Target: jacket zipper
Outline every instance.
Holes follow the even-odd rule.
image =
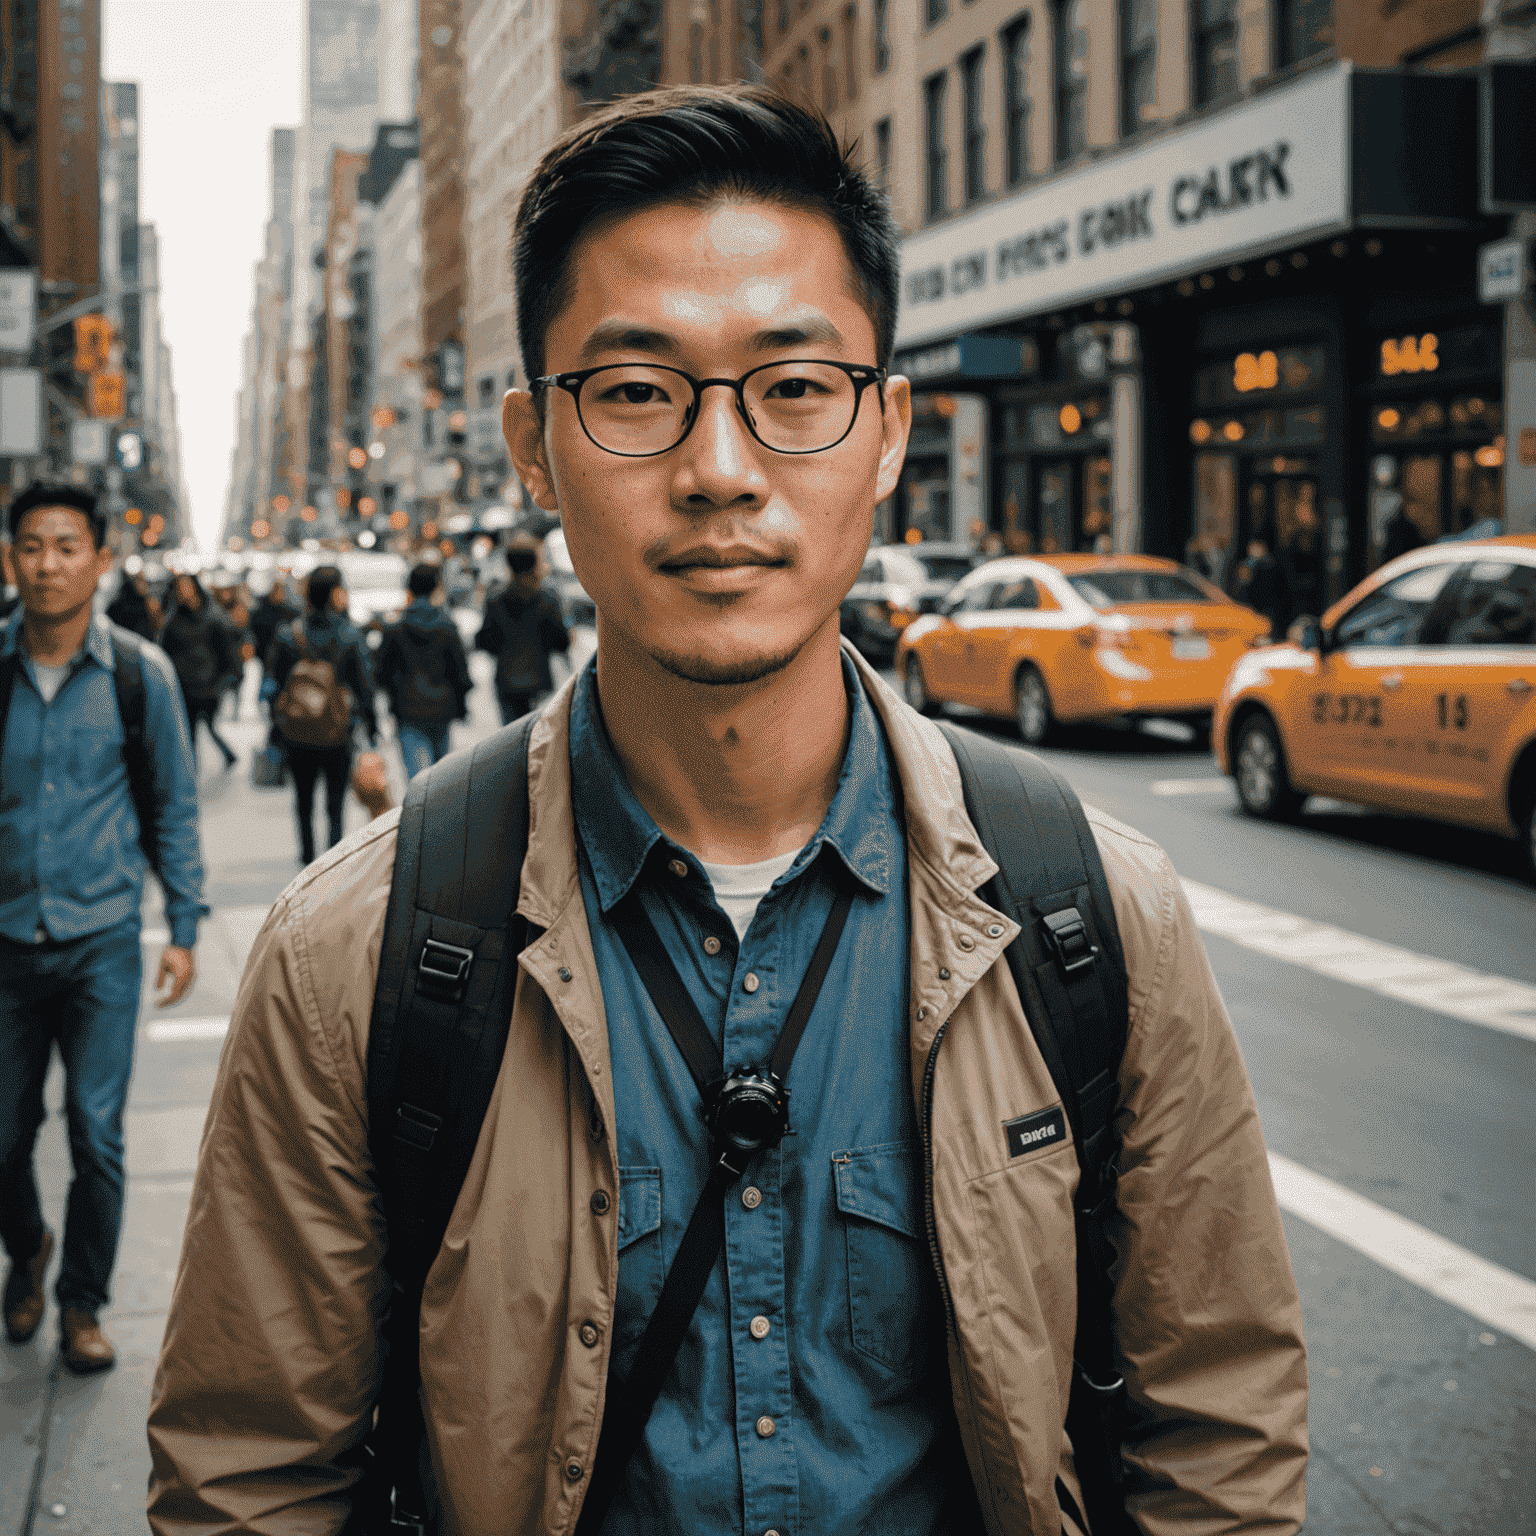
[[[937,1236],[936,1219],[933,1189],[932,1104],[937,1055],[948,1028],[947,1019],[937,1030],[926,1061],[922,1092],[921,1131],[924,1149],[924,1199],[926,1234],[931,1258],[939,1281],[948,1329],[958,1344],[959,1338],[956,1314]]]

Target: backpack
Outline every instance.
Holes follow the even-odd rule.
[[[393,702],[397,714],[406,721],[444,721],[453,718],[459,710],[459,700],[449,675],[448,646],[452,637],[440,629],[418,638],[402,622],[395,629],[395,642],[400,648],[404,664],[399,675]]]
[[[391,1303],[384,1331],[386,1355],[376,1425],[359,1454],[364,1468],[347,1534],[379,1536],[392,1529],[433,1530],[421,1476],[425,1432],[419,1394],[418,1320],[423,1289],[474,1152],[509,1034],[519,952],[538,935],[516,910],[528,832],[528,742],[536,715],[529,715],[413,778],[402,810],[368,1043],[369,1140],[386,1214]],[[980,894],[1022,927],[1005,956],[1073,1132],[1081,1174],[1076,1204],[1078,1300],[1074,1374],[1066,1420],[1087,1508],[1087,1520],[1063,1482],[1056,1481],[1060,1507],[1097,1536],[1134,1536],[1125,1512],[1121,1452],[1125,1384],[1116,1367],[1111,1315],[1113,1250],[1105,1227],[1115,1205],[1119,1068],[1128,1030],[1127,974],[1107,880],[1080,801],[1054,770],[1026,751],[941,723],[959,765],[968,812],[1000,871]],[[468,828],[498,828],[496,837],[466,835]]]
[[[124,755],[130,794],[139,826],[139,843],[151,868],[159,877],[160,867],[153,765],[145,740],[146,696],[143,674],[141,637],[114,624],[111,631],[114,691],[124,735]],[[3,737],[19,663],[19,648],[0,664],[0,747]]]
[[[350,737],[353,704],[350,692],[338,682],[335,662],[313,654],[305,636],[302,619],[293,621],[293,633],[299,656],[273,703],[273,715],[283,737],[292,744],[320,749],[333,748],[343,745]]]
[[[201,615],[189,614],[175,626],[184,632],[186,642],[178,646],[172,662],[179,662],[178,677],[189,696],[198,698],[211,696],[217,692],[223,673],[220,659],[217,654],[210,626],[218,621],[205,613]]]

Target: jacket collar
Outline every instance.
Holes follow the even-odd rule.
[[[87,631],[83,650],[107,671],[113,670],[114,662],[111,639],[111,625],[101,614],[93,611]],[[21,651],[21,633],[24,616],[23,610],[19,605],[6,625],[3,639],[0,643],[0,657],[8,657]]]

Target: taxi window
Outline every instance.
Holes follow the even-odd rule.
[[[1038,589],[1032,579],[1025,578],[1001,584],[988,606],[994,610],[1033,610],[1040,606]]]
[[[1455,645],[1513,646],[1536,644],[1536,567],[1505,561],[1479,561],[1471,564],[1454,596],[1451,612],[1446,616],[1444,644]]]
[[[1447,580],[1457,567],[1453,562],[1414,570],[1387,583],[1367,596],[1339,622],[1334,633],[1334,644],[1340,648],[1355,646],[1410,646],[1418,643],[1424,622]]]
[[[1210,602],[1217,599],[1188,576],[1173,571],[1121,570],[1105,570],[1067,578],[1074,590],[1094,607],[1103,609],[1126,603],[1165,602],[1182,604]]]
[[[984,611],[998,606],[992,601],[993,594],[999,590],[999,584],[994,582],[983,582],[975,585],[966,590],[953,611],[966,612]]]
[[[866,560],[859,574],[858,581],[863,583],[880,582],[884,579],[881,565],[878,558],[872,558]]]

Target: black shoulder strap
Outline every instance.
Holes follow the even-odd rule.
[[[146,694],[140,638],[131,632],[114,625],[111,634],[114,688],[124,736],[124,753],[130,792],[140,829],[140,844],[152,869],[159,875],[158,806],[155,793],[154,763],[146,742]]]
[[[468,752],[454,753],[411,781],[401,814],[368,1043],[369,1141],[386,1214],[392,1298],[378,1426],[367,1450],[372,1460],[355,1508],[354,1527],[382,1511],[426,1517],[416,1459],[422,1434],[416,1338],[422,1290],[473,1155],[508,1038],[519,954],[532,935],[516,911],[528,835],[528,747],[535,716],[530,715],[498,731]]]
[[[968,813],[1000,870],[981,894],[1022,929],[1006,956],[1029,1021],[1073,1130],[1080,1171],[1076,1210],[1079,1321],[1074,1347],[1076,1365],[1067,1421],[1094,1536],[1132,1531],[1124,1511],[1121,1451],[1124,1386],[1115,1363],[1110,1269],[1115,1257],[1105,1226],[1114,1209],[1119,1141],[1113,1122],[1119,1099],[1118,1076],[1128,1031],[1128,981],[1123,951],[1102,861],[1078,796],[1054,770],[1033,754],[962,728],[940,723],[959,766]],[[1058,1481],[1058,1496],[1081,1525],[1067,1487]]]

